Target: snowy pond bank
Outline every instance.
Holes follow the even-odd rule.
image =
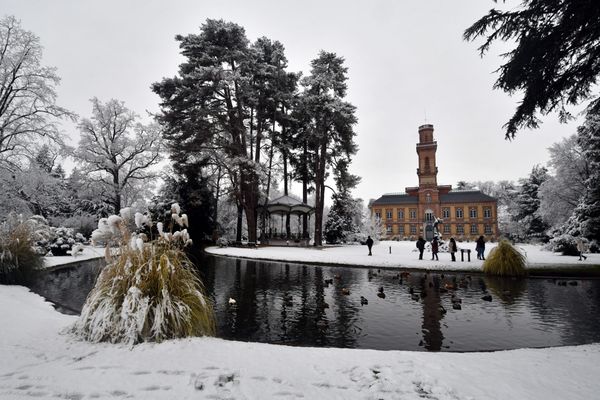
[[[526,349],[487,353],[432,353],[291,347],[229,341],[211,338],[195,338],[138,345],[132,348],[123,345],[93,344],[79,341],[65,332],[75,318],[57,312],[39,296],[19,286],[0,286],[0,317],[4,323],[0,326],[0,399],[91,399],[100,398],[173,399],[223,398],[242,399],[418,399],[426,398],[443,400],[472,399],[593,399],[600,390],[600,345],[537,349]]]
[[[381,241],[373,246],[373,256],[368,256],[367,246],[356,245],[325,246],[321,248],[283,247],[271,247],[267,246],[254,248],[234,247],[209,247],[205,250],[211,254],[256,259],[330,265],[340,265],[389,268],[424,269],[424,270],[481,271],[483,261],[477,260],[475,250],[475,242],[469,242],[458,243],[458,249],[471,249],[471,260],[467,262],[467,253],[464,254],[464,261],[461,261],[461,252],[457,252],[457,262],[451,262],[449,253],[439,253],[439,261],[431,259],[431,253],[425,251],[423,260],[419,260],[415,242],[407,241]],[[587,260],[579,261],[577,256],[568,256],[543,250],[542,245],[516,244],[518,248],[526,255],[528,268],[544,269],[563,268],[580,268],[600,266],[600,254],[586,254]],[[486,243],[486,256],[497,243]]]

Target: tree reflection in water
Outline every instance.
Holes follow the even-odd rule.
[[[384,350],[473,351],[584,344],[600,341],[600,280],[530,279],[497,278],[477,275],[412,272],[401,277],[398,270],[387,270],[317,266],[203,256],[198,258],[197,265],[207,291],[215,306],[218,337],[229,339],[295,345],[367,348]],[[74,312],[78,312],[94,282],[98,269],[84,267],[75,269],[71,268],[41,275],[31,289],[52,301],[66,304]],[[460,311],[452,308],[452,294],[462,300]],[[483,294],[492,295],[492,301],[483,301]]]

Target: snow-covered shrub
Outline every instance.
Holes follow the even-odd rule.
[[[577,249],[577,245],[576,240],[572,235],[567,234],[563,234],[556,237],[552,238],[549,242],[544,248],[550,251],[555,252],[559,252],[564,255],[568,255],[577,256],[579,253]]]
[[[55,256],[62,256],[67,255],[67,252],[71,250],[73,246],[78,243],[81,244],[85,243],[86,241],[85,237],[80,233],[76,233],[73,228],[69,228],[61,227],[56,228],[52,227],[53,236],[47,246],[51,252]]]
[[[526,275],[526,271],[525,267],[526,263],[526,257],[507,240],[504,239],[499,242],[497,246],[491,250],[488,256],[483,263],[483,271],[488,274],[502,276],[522,276]]]
[[[216,244],[220,247],[225,247],[229,246],[229,240],[225,237],[220,237],[219,239],[218,237]]]
[[[112,216],[106,220],[105,234],[110,229],[120,240],[120,248],[117,256],[109,258],[109,264],[104,268],[83,307],[81,315],[73,328],[74,332],[85,339],[94,342],[107,341],[134,344],[146,341],[154,341],[191,336],[214,335],[215,323],[212,304],[204,293],[203,285],[183,248],[191,243],[187,230],[164,232],[162,223],[156,223],[158,237],[146,243],[147,235],[130,233],[126,227],[127,221],[120,217]],[[171,227],[178,223],[182,229],[187,223],[187,217],[173,211]],[[137,228],[141,228],[148,220],[136,215],[135,220]],[[113,237],[106,237],[108,243]]]
[[[29,224],[22,220],[22,217],[13,214],[8,216],[7,220],[0,225],[0,284],[27,284],[32,281],[35,271],[43,266],[43,258],[34,248],[33,233]]]
[[[94,229],[96,229],[97,219],[94,215],[88,214],[81,214],[72,216],[62,221],[59,225],[69,228],[73,228],[76,232],[81,234],[85,237],[90,237]]]

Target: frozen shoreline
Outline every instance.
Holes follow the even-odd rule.
[[[255,248],[233,247],[209,247],[205,249],[208,254],[284,262],[307,263],[330,265],[345,265],[370,268],[374,267],[385,268],[434,270],[447,271],[482,271],[483,260],[476,260],[476,254],[474,250],[475,243],[458,243],[460,249],[471,249],[471,262],[467,261],[467,253],[464,254],[464,261],[461,261],[461,255],[460,251],[456,254],[457,262],[451,262],[449,253],[439,253],[439,261],[430,260],[431,253],[425,252],[423,261],[418,259],[418,252],[415,247],[415,242],[401,241],[382,241],[373,246],[373,256],[368,256],[367,246],[355,245],[333,246],[325,246],[321,248],[283,247],[259,247]],[[592,267],[600,265],[600,254],[586,254],[588,260],[578,261],[578,256],[564,256],[558,253],[544,251],[540,245],[518,244],[517,246],[527,257],[527,268],[543,269]],[[486,256],[497,243],[487,243],[486,248]]]
[[[105,343],[95,344],[80,341],[65,332],[77,317],[60,314],[39,296],[20,286],[0,286],[0,317],[3,321],[0,333],[0,399],[57,398],[81,399],[104,398],[175,399],[220,398],[247,399],[411,399],[434,398],[441,400],[474,399],[590,399],[595,397],[600,389],[600,344],[544,349],[525,349],[487,353],[438,353],[293,347],[229,341],[213,338],[195,338],[143,344],[133,347]]]

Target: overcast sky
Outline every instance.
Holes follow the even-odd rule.
[[[514,142],[505,141],[502,128],[520,99],[492,89],[501,60],[498,55],[509,47],[497,46],[483,59],[479,57],[476,44],[462,41],[462,31],[497,4],[490,0],[354,1],[271,1],[95,0],[0,0],[0,13],[20,18],[23,27],[36,33],[45,49],[43,64],[56,67],[62,79],[57,103],[87,118],[91,112],[90,98],[95,96],[104,101],[114,98],[124,101],[129,108],[140,114],[158,111],[158,97],[149,90],[152,83],[176,74],[181,58],[174,35],[198,33],[200,25],[208,18],[228,20],[244,26],[250,41],[262,36],[284,43],[290,71],[309,72],[309,63],[321,50],[332,51],[345,58],[349,77],[348,100],[356,106],[359,122],[356,128],[359,150],[354,159],[352,171],[363,178],[354,195],[365,200],[416,185],[418,125],[433,123],[437,142],[438,183],[455,185],[458,180],[516,180],[527,175],[534,164],[547,162],[549,145],[575,132],[577,123],[559,124],[556,115],[549,116],[539,130],[520,132]],[[65,125],[65,129],[76,141],[78,135],[74,126]]]

